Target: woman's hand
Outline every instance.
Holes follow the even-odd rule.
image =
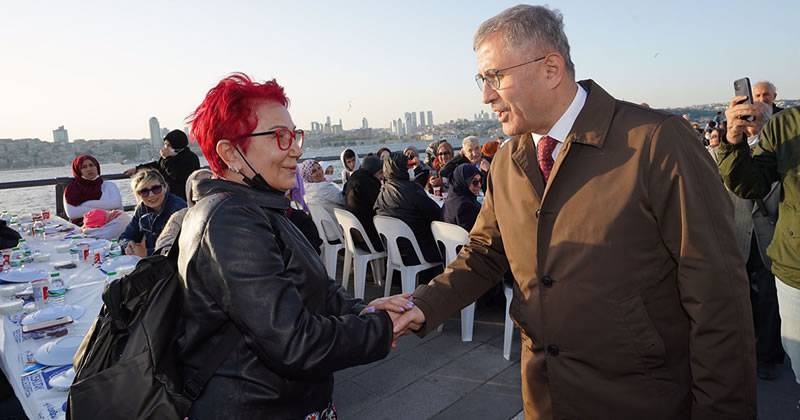
[[[361,311],[361,315],[368,313],[373,313],[378,310],[384,310],[393,313],[402,314],[414,307],[413,298],[410,294],[406,293],[406,294],[395,295],[393,296],[375,299],[368,304],[367,308]]]
[[[124,252],[128,255],[135,255],[143,258],[147,256],[147,251],[144,239],[139,243],[132,241],[129,242]]]

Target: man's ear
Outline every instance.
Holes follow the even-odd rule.
[[[545,59],[543,64],[546,69],[546,75],[547,83],[552,89],[558,86],[564,77],[566,70],[566,64],[564,59],[559,53],[550,53]]]

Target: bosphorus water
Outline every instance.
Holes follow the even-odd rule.
[[[8,189],[0,190],[0,211],[7,210],[12,213],[24,214],[45,209],[55,212],[55,185],[48,186]],[[351,148],[362,156],[370,152],[374,153],[381,147],[387,147],[394,151],[399,151],[408,146],[415,146],[422,154],[430,141],[413,141],[415,142],[390,143],[386,144],[374,143],[351,146],[340,146],[303,149],[303,158],[309,158],[327,156],[339,156],[344,149]],[[4,182],[49,179],[72,176],[71,169],[68,165],[64,167],[16,169],[0,171],[0,183]],[[135,199],[128,180],[124,180],[105,181],[115,183],[119,188],[124,205],[135,205]],[[118,174],[134,165],[114,163],[101,163],[101,174]],[[340,179],[343,166],[339,159],[326,162],[334,164],[334,180]],[[208,166],[205,158],[200,154],[201,166]],[[460,147],[460,142],[449,140],[456,147]]]

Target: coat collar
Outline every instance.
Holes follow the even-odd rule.
[[[573,125],[570,133],[565,140],[566,150],[562,149],[551,177],[555,176],[563,156],[570,146],[566,144],[573,142],[600,148],[604,146],[607,134],[611,125],[616,105],[615,99],[591,79],[578,82],[588,93],[585,103]],[[512,159],[522,168],[540,200],[544,195],[546,186],[538,164],[536,148],[530,133],[513,138],[516,143],[515,148],[511,153]]]
[[[273,193],[256,190],[245,185],[221,179],[205,179],[193,183],[193,194],[199,197],[198,201],[208,196],[219,193],[227,193],[245,196],[261,207],[283,210],[289,208],[290,204],[289,200],[284,196],[277,193]]]

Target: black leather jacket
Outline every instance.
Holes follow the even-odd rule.
[[[375,361],[388,355],[392,339],[392,321],[385,312],[361,316],[357,315],[365,306],[363,301],[351,297],[328,277],[319,256],[302,234],[283,214],[289,203],[281,194],[258,191],[243,185],[223,180],[203,180],[195,185],[195,191],[202,199],[187,212],[179,240],[179,271],[185,285],[184,302],[185,332],[179,340],[185,375],[194,374],[216,349],[225,330],[233,324],[242,334],[241,340],[217,371],[191,409],[189,417],[205,420],[227,418],[294,419],[325,408],[332,399],[334,371]]]

